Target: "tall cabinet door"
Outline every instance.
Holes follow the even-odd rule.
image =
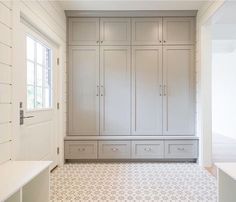
[[[164,124],[163,133],[165,135],[194,135],[194,101],[195,103],[194,94],[195,90],[194,83],[194,53],[193,46],[170,46],[164,47],[163,58],[164,75],[163,110],[163,120]]]
[[[99,47],[93,46],[78,46],[74,47],[70,47],[69,52],[69,135],[99,135]]]
[[[131,72],[130,63],[130,46],[104,46],[100,48],[100,63],[101,71],[100,75],[101,79],[100,93],[101,99],[101,113],[100,117],[101,127],[101,135],[130,135],[131,103],[131,99],[130,70]]]
[[[69,18],[68,33],[69,31],[69,45],[99,45],[99,18]]]
[[[162,91],[161,87],[162,83],[162,47],[158,46],[137,46],[132,48],[132,72],[133,70],[132,79],[133,92],[132,101],[132,135],[162,135]]]
[[[100,30],[101,42],[100,40],[101,45],[130,45],[131,34],[130,19],[131,18],[101,18],[100,21]]]

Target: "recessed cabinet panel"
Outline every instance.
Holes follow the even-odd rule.
[[[130,141],[99,141],[99,159],[129,159],[131,156],[131,146]]]
[[[162,43],[162,18],[133,18],[132,21],[132,45],[161,45]]]
[[[69,129],[70,135],[99,135],[99,48],[92,46],[81,46],[79,47],[71,47],[69,53],[70,57],[69,64],[69,84],[70,88],[69,93]]]
[[[163,70],[164,79],[163,94],[163,132],[164,135],[194,135],[194,91],[194,61],[194,52],[192,46],[169,46],[164,48],[163,63],[164,61]]]
[[[100,93],[101,100],[100,115],[101,119],[100,120],[101,124],[100,128],[101,132],[101,135],[130,135],[130,127],[131,123],[130,119],[131,113],[131,78],[130,57],[130,46],[106,46],[101,47],[100,58],[101,66],[100,64],[101,71],[100,76],[101,80]]]
[[[164,156],[164,141],[160,140],[161,141],[153,140],[151,141],[132,141],[132,158],[135,159],[156,159],[163,158]]]
[[[133,122],[132,127],[132,135],[162,135],[162,72],[162,47],[144,46],[140,46],[138,47],[133,47],[132,52],[132,68],[133,74],[132,78],[133,82],[132,84],[133,89],[132,104],[132,118]]]
[[[194,18],[188,17],[190,18],[174,17],[165,18],[164,16],[163,21],[163,44],[166,45],[183,45],[194,44],[195,35]]]
[[[70,18],[69,21],[69,45],[99,45],[99,18]]]
[[[170,141],[165,141],[165,158],[177,159],[180,158],[197,158],[198,156],[198,148],[197,146],[198,140],[168,140]]]
[[[100,38],[101,45],[130,45],[131,32],[130,29],[130,18],[101,18],[100,23],[100,32],[101,40]]]
[[[68,159],[97,159],[97,141],[65,141],[65,158]]]

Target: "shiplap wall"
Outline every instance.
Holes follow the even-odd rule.
[[[12,3],[7,1],[0,1],[0,163],[10,160],[11,156],[12,126],[12,115],[11,117],[12,109]]]
[[[55,40],[60,48],[60,66],[62,73],[60,77],[60,85],[62,92],[60,92],[61,110],[62,110],[60,122],[61,136],[65,136],[66,132],[66,77],[66,18],[64,12],[57,1],[41,1],[37,0],[33,1],[25,1],[21,0],[17,1],[0,1],[0,163],[1,163],[10,159],[17,159],[17,155],[14,150],[15,144],[11,143],[15,141],[14,136],[19,136],[19,134],[12,135],[12,130],[14,133],[18,131],[16,125],[18,125],[19,120],[14,117],[18,117],[18,112],[11,109],[19,104],[14,102],[15,94],[12,95],[12,87],[14,92],[14,87],[17,83],[11,82],[14,81],[14,68],[22,68],[14,64],[14,55],[19,54],[14,52],[14,44],[12,44],[12,35],[17,37],[17,31],[18,27],[15,27],[15,16],[17,16],[16,20],[19,24],[21,13],[28,17],[40,30],[44,31],[46,35]],[[63,147],[63,142],[61,137],[60,147]],[[63,159],[63,152],[61,152],[61,162]],[[13,128],[11,124],[13,124]]]

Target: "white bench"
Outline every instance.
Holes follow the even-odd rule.
[[[236,163],[216,163],[216,165],[218,169],[217,175],[218,183],[218,201],[221,202],[235,202],[236,200]]]
[[[50,173],[49,167],[51,163],[50,161],[10,161],[0,165],[0,202],[49,202],[49,171]]]

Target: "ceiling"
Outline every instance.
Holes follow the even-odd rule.
[[[152,0],[69,0],[65,1],[61,0],[62,1],[59,1],[61,5],[64,10],[122,10],[175,10],[196,10],[200,9],[202,5],[207,1],[205,0]]]

